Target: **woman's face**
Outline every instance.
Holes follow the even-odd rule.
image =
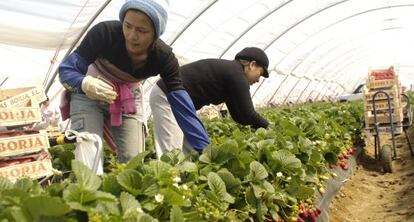
[[[245,65],[245,73],[250,85],[252,85],[260,80],[260,77],[263,75],[264,71],[263,67],[259,66],[255,61],[251,61],[246,67]]]
[[[122,27],[128,53],[134,55],[140,55],[145,54],[150,46],[154,40],[155,32],[154,27],[151,20],[147,15],[139,11],[134,10],[130,10],[126,12]]]

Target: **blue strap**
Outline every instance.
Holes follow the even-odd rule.
[[[176,119],[178,124],[182,130],[187,140],[194,149],[200,153],[210,142],[206,131],[202,123],[198,117],[197,117],[195,108],[189,95],[186,90],[175,90],[168,93],[167,98],[170,104],[173,113]]]
[[[83,93],[82,89],[81,88],[82,81],[86,74],[88,67],[86,60],[82,58],[79,54],[75,53],[71,53],[59,66],[58,71],[59,69],[59,79],[63,86],[67,89],[72,92],[76,92]]]

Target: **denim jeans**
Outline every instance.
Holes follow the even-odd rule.
[[[110,118],[109,109],[109,105],[105,103],[89,99],[85,94],[71,94],[70,111],[71,129],[81,132],[87,132],[96,134],[102,138],[103,136],[104,119]],[[140,112],[136,114],[122,114],[122,123],[119,127],[110,126],[110,130],[114,139],[114,141],[117,147],[117,153],[118,161],[122,163],[127,162],[139,153],[144,151],[145,140],[144,135],[144,128]],[[140,101],[136,98],[136,105],[141,106]],[[135,91],[134,93],[135,97],[137,98]]]

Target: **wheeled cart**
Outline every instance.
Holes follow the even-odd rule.
[[[393,173],[393,160],[397,159],[396,144],[396,136],[404,132],[411,155],[414,156],[414,153],[412,148],[411,141],[406,130],[412,125],[412,116],[411,105],[408,96],[404,94],[400,94],[403,106],[399,107],[392,104],[390,96],[387,92],[380,90],[375,93],[371,101],[373,110],[372,112],[373,116],[373,124],[366,128],[374,136],[375,142],[375,158],[382,162],[384,172]],[[382,96],[386,98],[387,109],[377,110],[378,107],[376,97],[379,97]],[[391,140],[386,140],[381,142],[381,135],[385,135],[389,133],[391,136]],[[399,109],[403,109],[401,113]],[[383,121],[385,117],[387,121]],[[391,141],[391,144],[388,142]]]

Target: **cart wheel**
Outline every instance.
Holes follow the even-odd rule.
[[[391,146],[386,144],[381,147],[381,151],[380,154],[381,160],[383,164],[383,168],[386,173],[392,173],[393,171],[393,166],[392,157]]]

